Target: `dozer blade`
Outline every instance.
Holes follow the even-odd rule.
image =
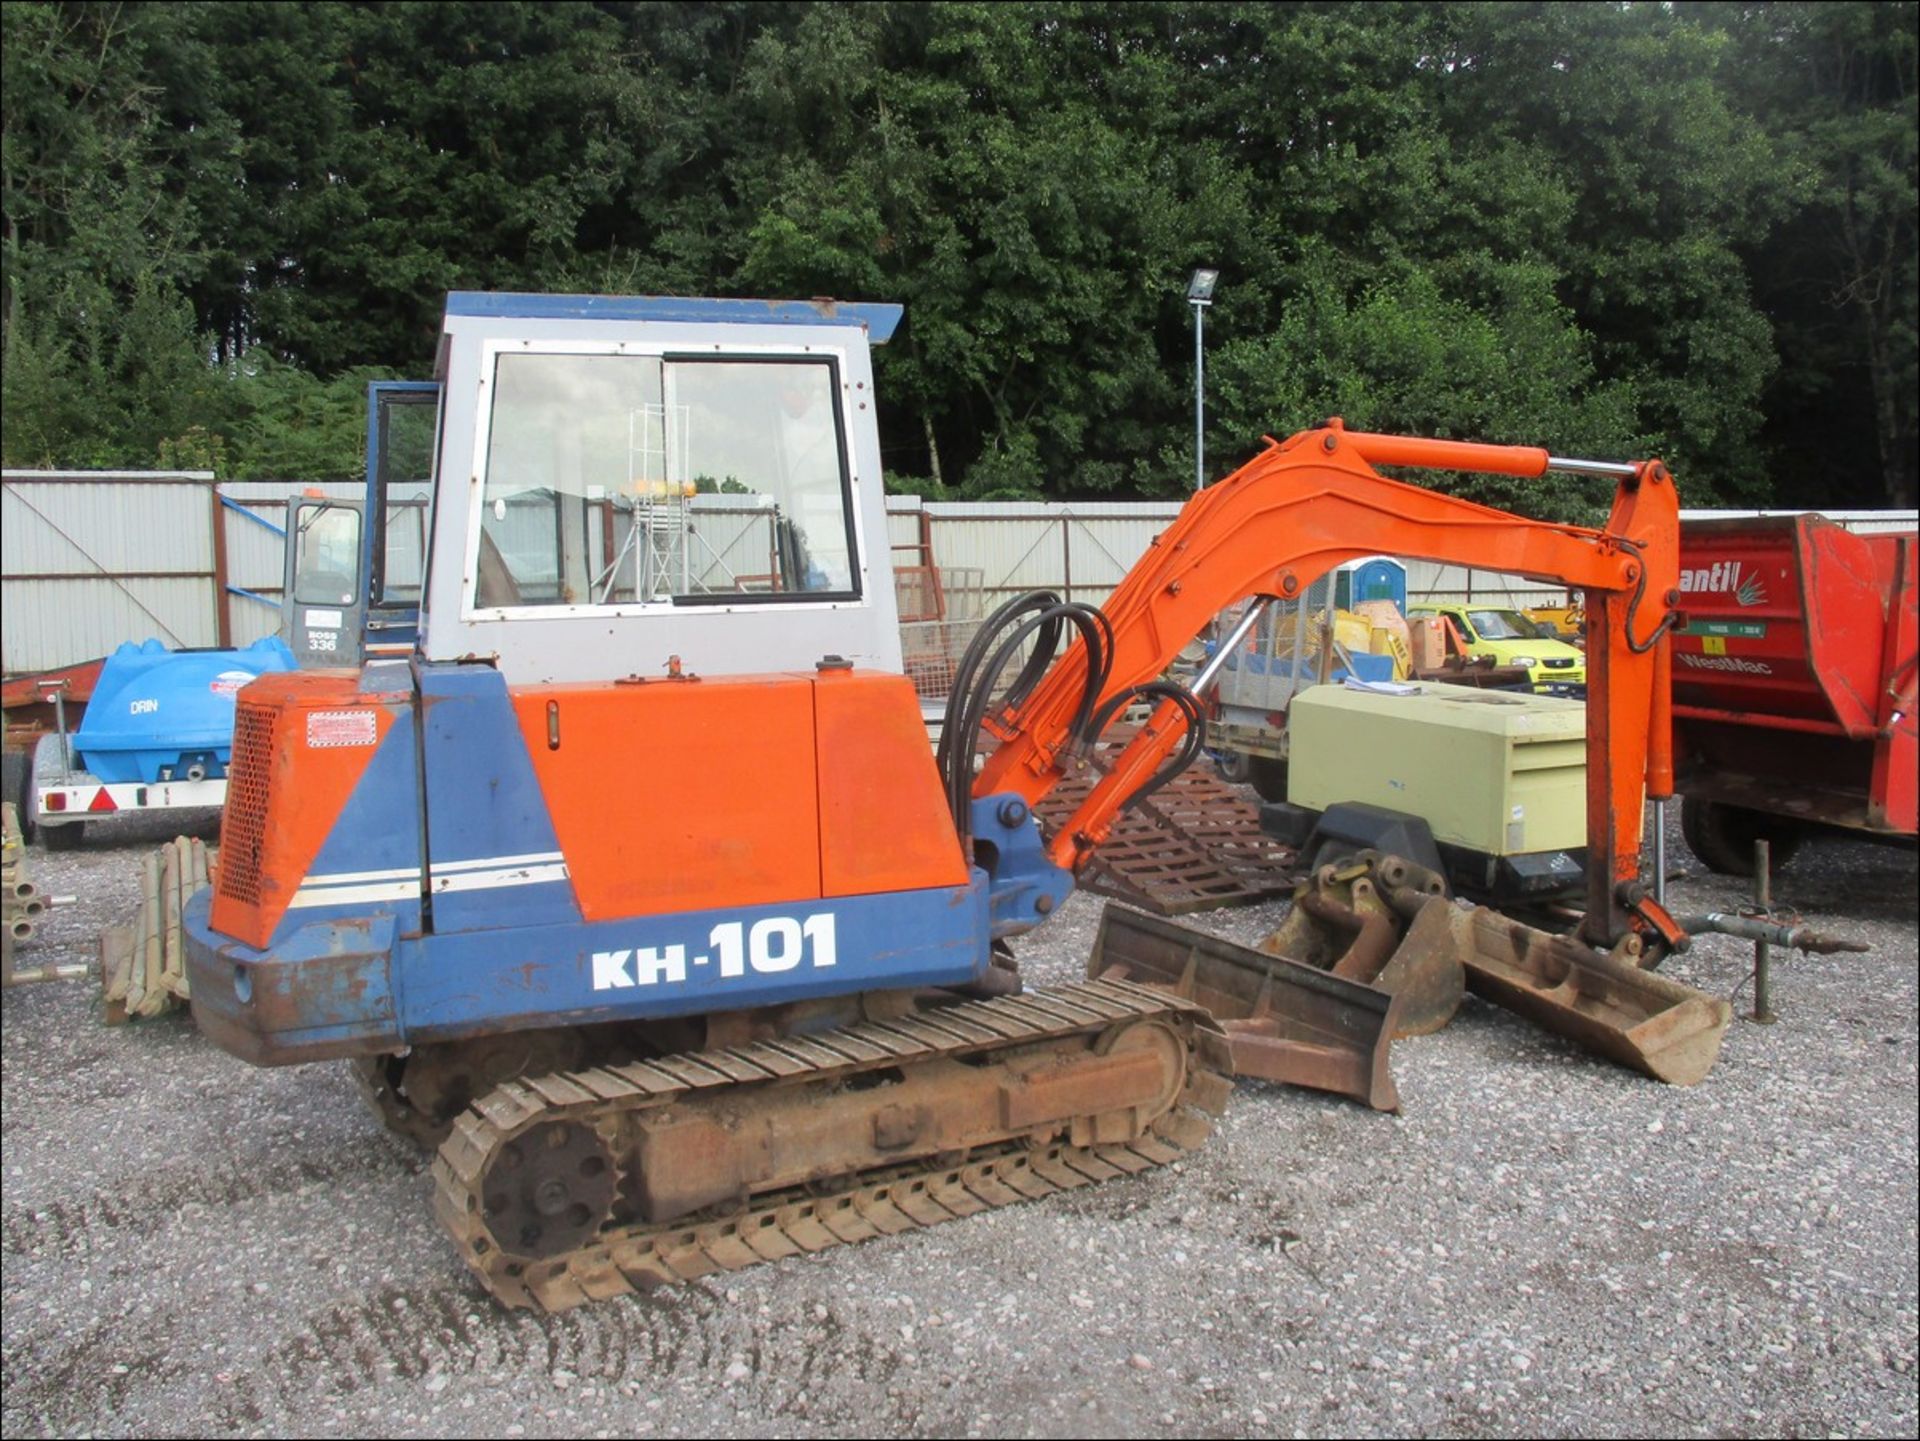
[[[1530,928],[1483,907],[1474,909],[1469,917],[1468,984],[1473,992],[1611,1059],[1667,1083],[1688,1087],[1703,1079],[1714,1063],[1733,1011],[1729,1003],[1566,938]]]
[[[1205,1006],[1226,1031],[1236,1074],[1344,1094],[1379,1110],[1398,1111],[1400,1102],[1389,1069],[1389,1047],[1398,1022],[1400,1000],[1374,987],[1283,956],[1275,956],[1206,935],[1172,921],[1110,904],[1105,907],[1088,966],[1089,979],[1124,979],[1163,988]]]
[[[1278,929],[1261,943],[1260,951],[1290,958],[1347,980],[1363,983],[1401,999],[1393,1038],[1428,1034],[1444,1027],[1457,1010],[1465,991],[1465,956],[1471,944],[1463,912],[1448,903],[1440,876],[1400,858],[1363,851],[1349,863],[1321,867],[1295,890],[1292,909]],[[1392,906],[1381,894],[1384,887],[1396,898]]]

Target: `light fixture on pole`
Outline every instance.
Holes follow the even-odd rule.
[[[1196,386],[1196,491],[1204,488],[1205,479],[1204,460],[1204,378],[1203,311],[1211,302],[1219,274],[1217,269],[1200,268],[1193,271],[1186,300],[1194,307],[1195,326]]]

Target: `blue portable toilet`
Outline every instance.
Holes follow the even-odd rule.
[[[1373,557],[1341,566],[1335,574],[1335,605],[1343,609],[1351,609],[1358,603],[1376,600],[1391,600],[1404,615],[1407,605],[1407,573],[1403,563],[1386,557]]]

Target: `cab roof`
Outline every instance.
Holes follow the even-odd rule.
[[[890,339],[903,314],[903,306],[889,303],[839,302],[831,299],[783,300],[458,291],[447,295],[446,315],[557,320],[587,320],[758,325],[853,325],[866,330],[870,344],[884,344]]]

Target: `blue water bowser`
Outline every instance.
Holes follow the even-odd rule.
[[[267,637],[241,649],[170,649],[158,640],[122,644],[105,662],[73,744],[82,767],[108,784],[224,778],[231,753],[237,691],[261,674],[296,670],[295,656],[278,637]]]

